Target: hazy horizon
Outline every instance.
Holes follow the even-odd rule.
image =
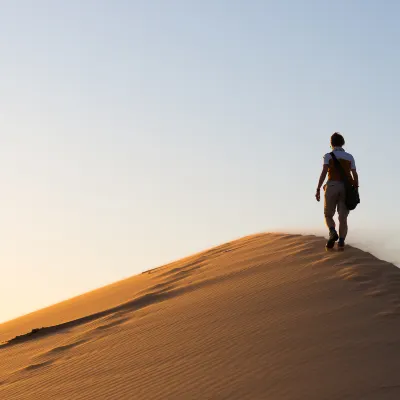
[[[374,1],[261,1],[131,1],[65,1],[3,1],[0,17],[1,53],[0,107],[2,208],[0,303],[0,323],[215,245],[253,233],[275,231],[324,235],[323,205],[313,198],[325,153],[329,151],[329,135],[340,130],[346,139],[346,149],[354,155],[360,177],[361,204],[350,217],[348,242],[392,263],[400,264],[397,227],[400,215],[397,205],[397,150],[400,121],[396,111],[400,82],[397,72],[400,62],[396,49],[400,28],[397,22],[400,4]]]

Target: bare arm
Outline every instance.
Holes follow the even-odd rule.
[[[357,169],[353,169],[351,170],[354,182],[354,186],[359,187],[359,179],[358,174],[356,170]]]
[[[316,195],[315,194],[317,201],[320,201],[320,190],[326,178],[326,174],[327,176],[329,166],[325,164],[323,167],[322,172],[321,172],[317,188]]]

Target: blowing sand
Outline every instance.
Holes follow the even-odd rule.
[[[1,325],[0,332],[0,400],[27,399],[53,400],[104,399],[238,399],[371,400],[400,399],[400,270],[393,266],[355,248],[349,248],[344,252],[324,253],[324,241],[317,237],[264,234],[244,238],[142,274]],[[30,334],[32,328],[43,328]]]

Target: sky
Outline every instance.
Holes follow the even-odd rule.
[[[329,135],[338,130],[346,137],[346,150],[354,154],[360,179],[361,204],[350,216],[348,241],[388,261],[400,263],[398,224],[400,220],[398,173],[400,77],[400,55],[398,51],[400,3],[387,0],[290,0],[272,1],[204,0],[0,0],[0,321],[7,320],[210,247],[248,234],[271,231],[324,234],[323,205],[313,199],[325,152],[329,152]]]

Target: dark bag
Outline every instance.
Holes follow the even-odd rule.
[[[349,210],[354,210],[360,202],[360,198],[358,190],[349,180],[347,175],[343,167],[333,152],[330,153],[336,167],[339,171],[342,180],[345,186],[346,193],[346,197],[345,201],[346,205]]]

